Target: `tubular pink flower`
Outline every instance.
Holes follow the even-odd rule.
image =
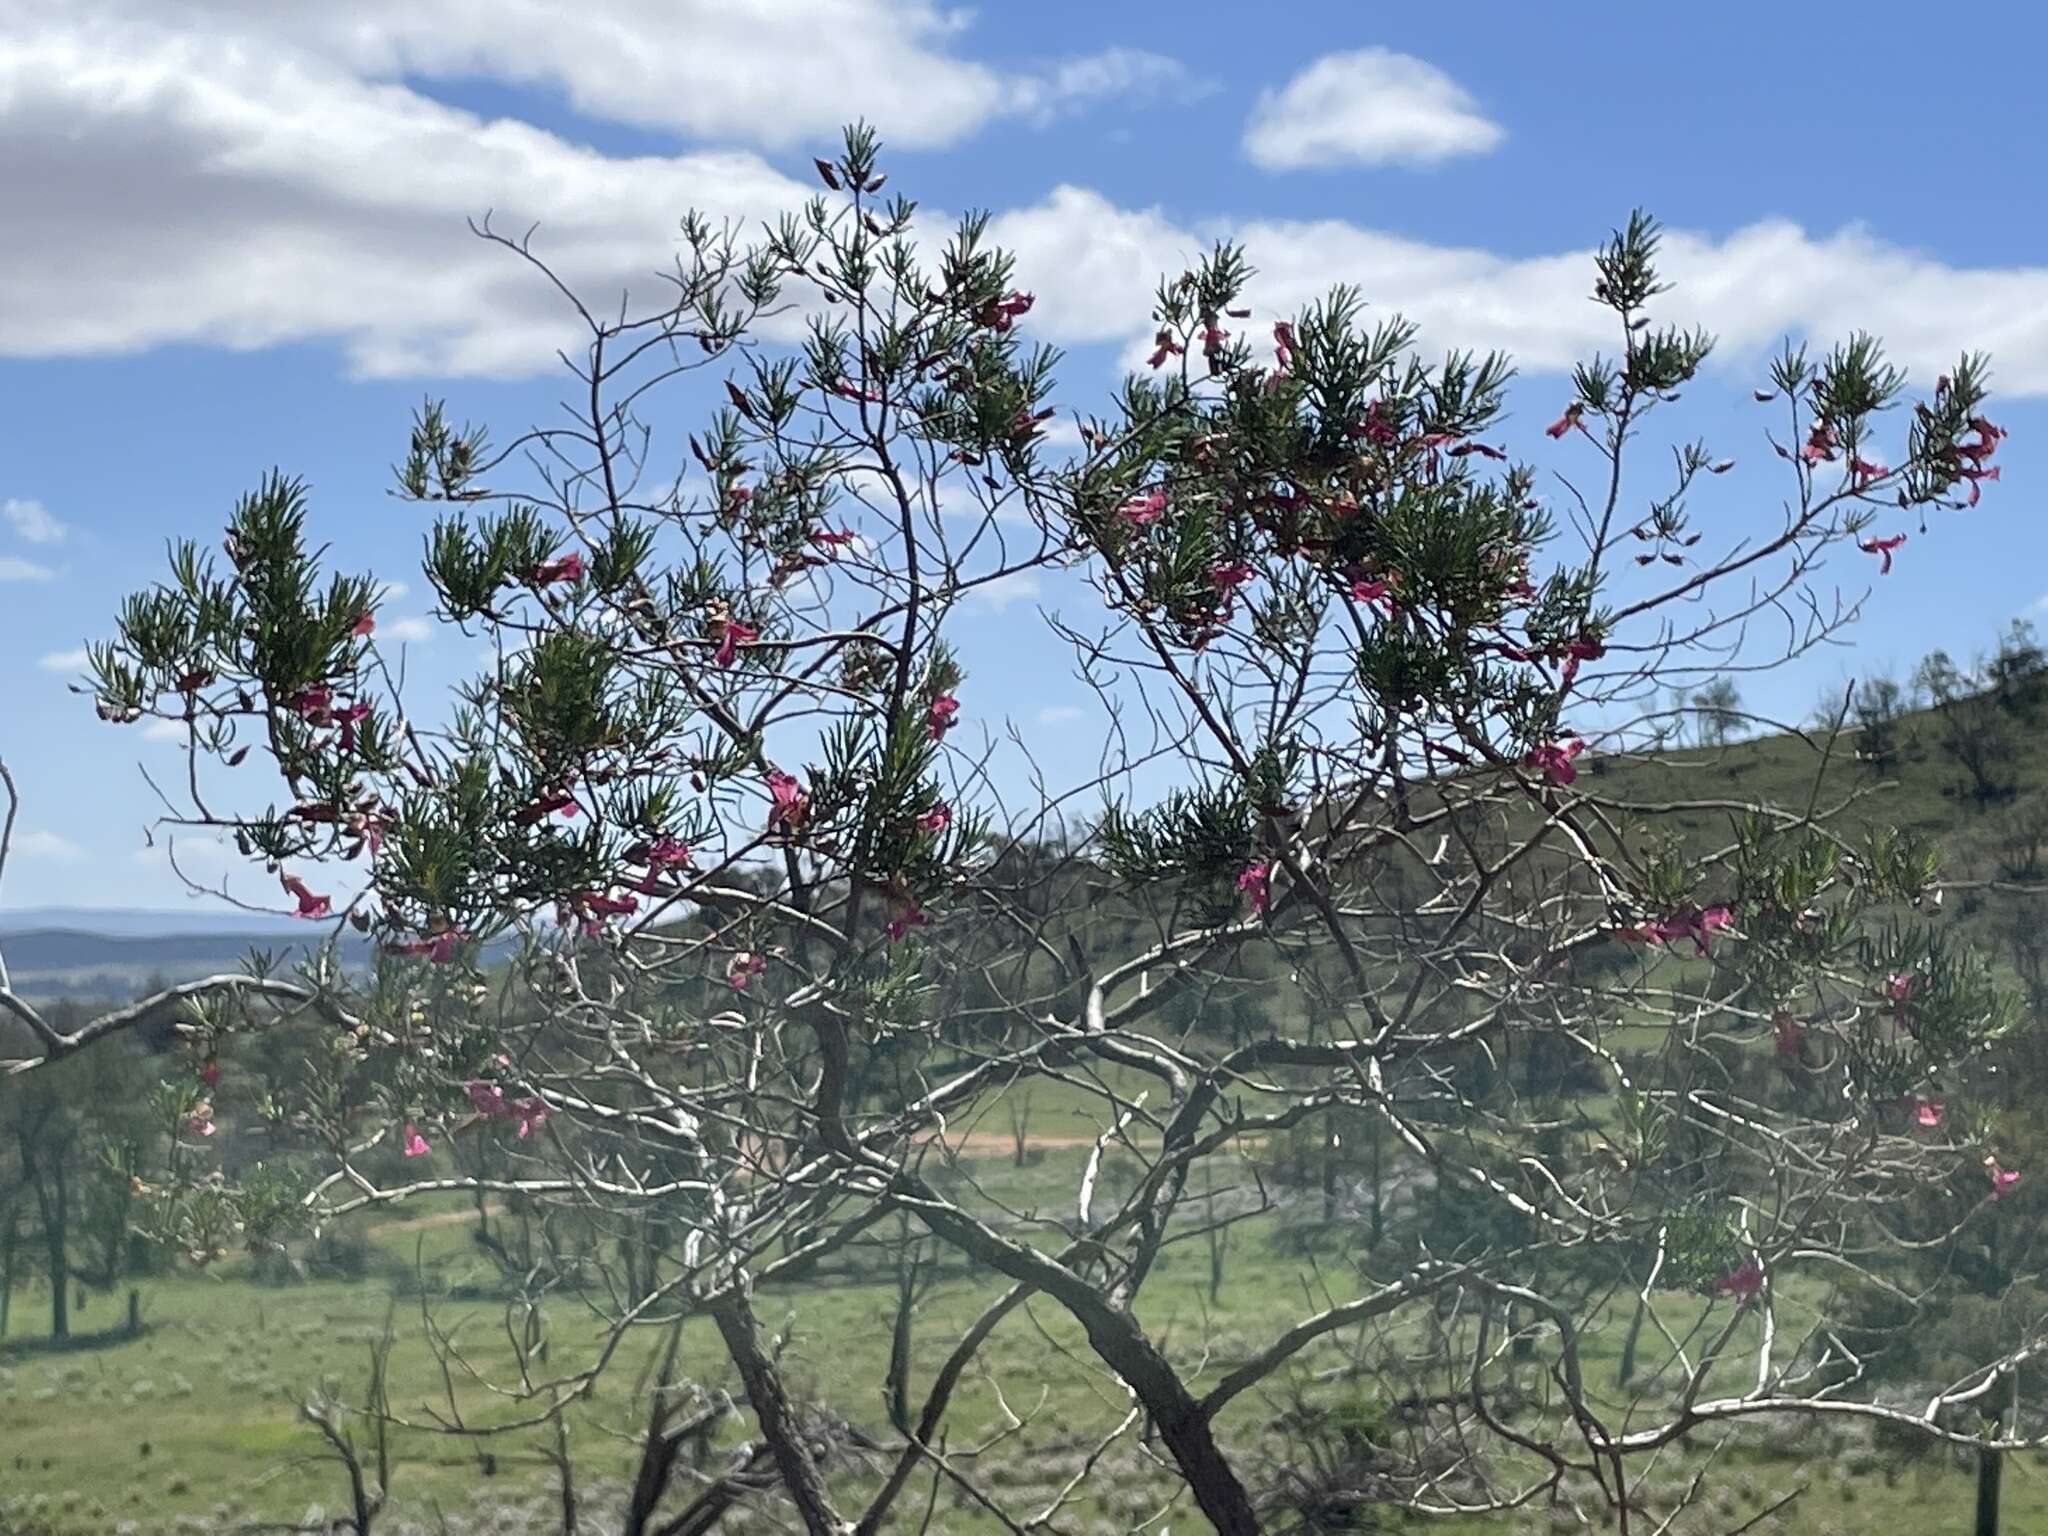
[[[1761,1290],[1764,1280],[1763,1272],[1752,1255],[1716,1279],[1711,1286],[1712,1294],[1733,1296],[1739,1301],[1746,1301]]]
[[[1881,559],[1880,575],[1884,575],[1890,572],[1893,562],[1893,552],[1906,542],[1908,537],[1904,532],[1890,536],[1866,538],[1859,541],[1859,548],[1864,552],[1879,555]]]
[[[1235,889],[1246,896],[1254,913],[1262,913],[1267,909],[1270,899],[1270,862],[1263,858],[1250,860],[1235,876]]]
[[[801,825],[808,808],[808,798],[794,777],[778,770],[771,770],[765,779],[772,799],[766,825],[771,831],[779,827],[788,832],[793,832]]]
[[[503,1089],[497,1085],[480,1080],[472,1080],[466,1084],[465,1090],[472,1104],[478,1113],[488,1116],[497,1116],[505,1111],[505,1099]]]
[[[2018,1170],[2004,1168],[1995,1155],[1987,1155],[1982,1162],[1991,1185],[1991,1199],[1996,1200],[2008,1189],[2018,1182],[2021,1176]]]
[[[1563,741],[1540,744],[1529,752],[1525,760],[1528,765],[1541,771],[1551,784],[1561,786],[1573,783],[1577,775],[1573,760],[1585,747],[1582,739],[1575,737]]]
[[[543,586],[559,582],[575,582],[584,576],[585,566],[582,554],[574,550],[544,561],[535,567],[533,574],[533,585]]]
[[[718,628],[718,640],[713,659],[715,665],[722,668],[730,665],[734,658],[738,644],[751,644],[758,636],[758,629],[737,619],[727,618],[720,622]]]
[[[331,908],[331,897],[313,893],[299,877],[285,874],[280,876],[282,887],[297,900],[295,916],[307,919],[317,919],[329,915]]]
[[[1116,515],[1123,521],[1139,526],[1148,525],[1158,520],[1162,514],[1166,503],[1166,494],[1163,487],[1156,487],[1124,501],[1118,508]]]

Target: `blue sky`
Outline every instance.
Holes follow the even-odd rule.
[[[582,0],[360,0],[345,6],[276,6],[261,0],[0,0],[0,181],[12,227],[0,255],[0,745],[26,801],[0,904],[167,905],[182,889],[142,836],[156,805],[140,770],[176,776],[176,746],[103,726],[67,688],[67,651],[107,632],[118,597],[157,575],[168,538],[215,536],[234,498],[275,464],[312,482],[316,522],[338,562],[412,581],[384,617],[423,686],[468,668],[475,645],[424,625],[416,562],[425,516],[385,495],[414,405],[431,392],[502,439],[556,410],[561,310],[518,264],[470,237],[463,220],[493,207],[505,228],[541,220],[540,246],[589,292],[613,292],[664,264],[685,207],[760,217],[810,191],[809,157],[833,149],[836,122],[863,113],[883,132],[893,182],[933,209],[991,208],[1040,300],[1030,331],[1067,348],[1064,398],[1098,401],[1142,332],[1152,281],[1225,231],[1246,239],[1271,313],[1346,281],[1422,322],[1425,345],[1503,345],[1522,359],[1511,445],[1538,459],[1567,360],[1610,342],[1586,301],[1587,250],[1639,203],[1673,230],[1671,315],[1721,332],[1724,354],[1686,406],[1686,425],[1745,461],[1703,509],[1710,527],[1736,535],[1781,497],[1747,393],[1780,336],[1879,332],[1922,380],[1966,344],[1993,352],[2007,479],[1976,511],[1908,544],[1894,577],[1846,566],[1844,591],[1871,595],[1855,644],[1748,688],[1750,701],[1798,718],[1825,684],[1863,667],[1908,668],[1931,646],[1968,654],[2048,592],[2031,466],[2048,417],[2048,213],[2030,190],[2048,182],[2048,109],[2030,73],[2044,24],[2020,5],[1980,5],[1953,35],[1933,35],[1925,10],[1781,6],[1475,5],[1449,26],[1421,6],[1291,5],[1261,23],[1241,6],[1038,4],[951,11],[872,0]],[[1020,591],[969,619],[981,684],[1030,733],[1079,696],[1055,651],[1025,637],[1052,591]]]

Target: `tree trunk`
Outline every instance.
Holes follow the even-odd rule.
[[[8,1334],[13,1286],[15,1282],[18,1227],[15,1211],[10,1204],[0,1215],[0,1341],[4,1341]]]
[[[61,1152],[48,1166],[47,1179],[41,1166],[32,1167],[39,1212],[42,1221],[52,1301],[51,1338],[63,1341],[70,1336],[69,1315],[70,1311],[68,1247],[69,1199],[67,1170]]]
[[[1382,1126],[1379,1117],[1375,1114],[1370,1123],[1371,1187],[1370,1245],[1376,1248],[1382,1239],[1384,1231]]]
[[[1131,1387],[1152,1416],[1156,1432],[1172,1454],[1203,1513],[1221,1536],[1255,1536],[1262,1528],[1248,1494],[1214,1436],[1211,1420],[1183,1385],[1169,1363],[1126,1313],[1116,1312],[1107,1320],[1081,1319],[1097,1352]]]
[[[1115,1306],[1078,1276],[1042,1253],[997,1233],[937,1197],[919,1181],[905,1180],[920,1202],[916,1213],[933,1231],[1015,1279],[1042,1289],[1059,1301],[1082,1325],[1095,1352],[1131,1390],[1169,1450],[1202,1511],[1221,1536],[1254,1536],[1262,1529],[1251,1499],[1214,1435],[1211,1419],[1129,1312]]]
[[[1624,1342],[1617,1373],[1617,1384],[1625,1387],[1634,1374],[1637,1343],[1645,1320],[1646,1306],[1643,1293],[1638,1293],[1633,1317]]]
[[[830,1497],[773,1360],[761,1349],[751,1308],[742,1294],[717,1307],[714,1315],[722,1337],[738,1370],[779,1474],[809,1536],[844,1536],[851,1528],[832,1507]]]
[[[1978,1452],[1975,1520],[1973,1528],[1974,1536],[1998,1536],[2003,1453],[1986,1447]]]
[[[1334,1222],[1337,1214],[1339,1137],[1333,1126],[1325,1132],[1322,1178],[1323,1219],[1326,1224]]]

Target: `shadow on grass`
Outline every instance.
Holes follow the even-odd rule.
[[[62,1339],[45,1337],[25,1338],[0,1342],[0,1361],[11,1361],[56,1355],[87,1352],[129,1342],[146,1334],[151,1329],[146,1324],[132,1328],[125,1324],[119,1327],[84,1333],[74,1333]]]

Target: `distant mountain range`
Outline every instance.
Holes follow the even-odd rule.
[[[252,951],[266,953],[280,971],[287,969],[333,934],[333,922],[309,923],[286,917],[224,909],[159,910],[46,906],[0,909],[0,949],[14,992],[39,1004],[67,996],[90,1005],[125,1002],[143,994],[152,981],[174,983],[241,969]],[[370,963],[372,938],[348,929],[337,946],[343,966],[350,971]],[[501,939],[483,948],[486,959],[500,959],[517,949],[514,940]]]
[[[281,965],[289,965],[325,939],[331,927],[237,912],[157,911],[44,907],[0,911],[0,948],[15,992],[39,1002],[68,996],[90,1004],[126,1000],[140,994],[154,979],[172,983],[240,968],[251,951],[264,951]],[[350,931],[340,944],[344,963],[352,966],[368,958],[369,939]]]
[[[50,906],[9,908],[0,906],[0,936],[56,929],[118,938],[157,938],[187,935],[262,934],[294,933],[303,938],[308,930],[303,923],[285,916],[196,906],[175,910]]]

